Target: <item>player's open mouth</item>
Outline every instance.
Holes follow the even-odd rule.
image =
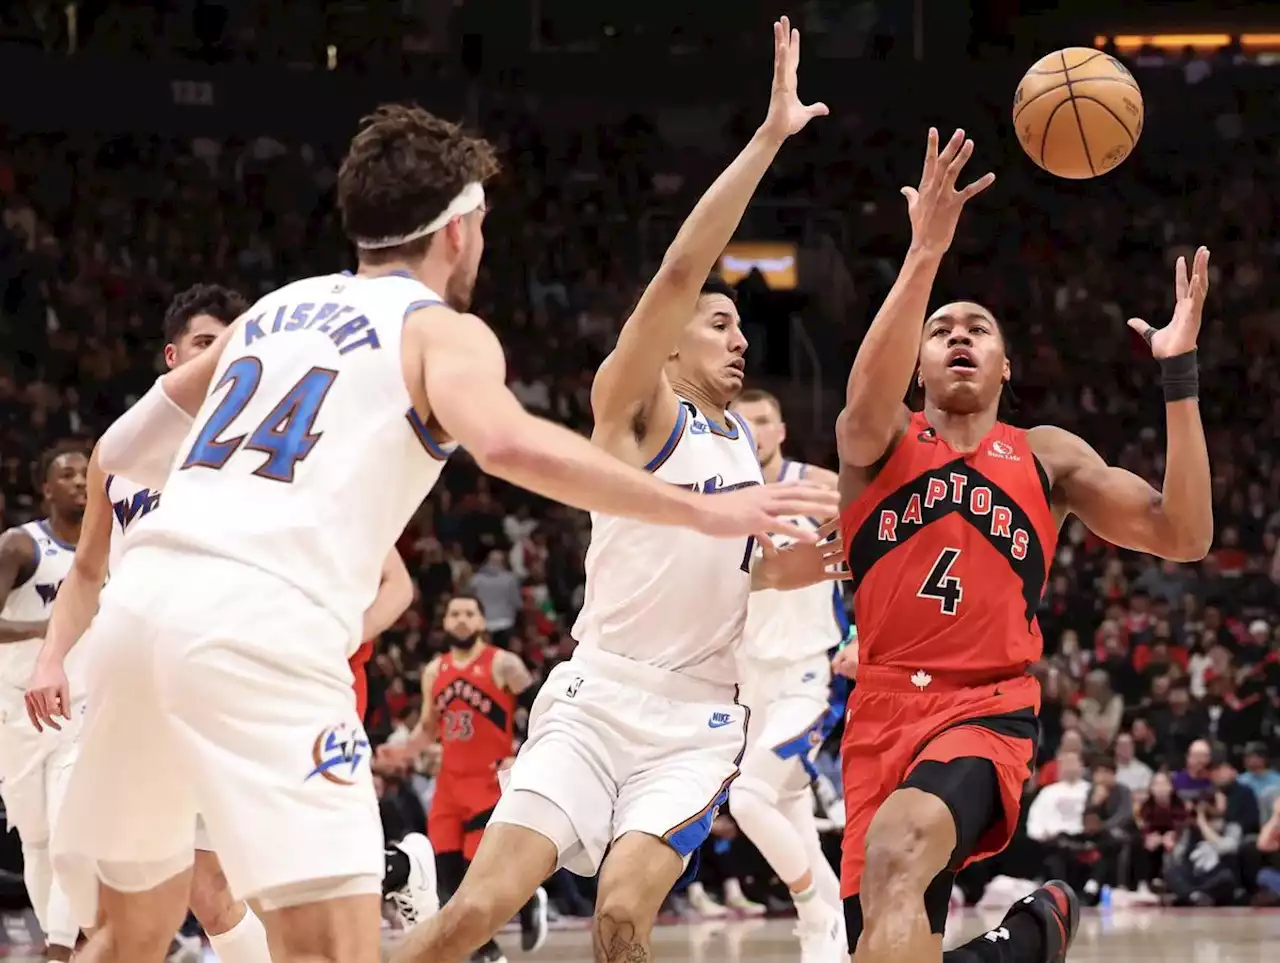
[[[951,352],[948,357],[947,364],[947,368],[954,369],[973,371],[977,371],[977,365],[972,356],[965,349],[959,349]]]
[[[728,363],[727,367],[738,374],[743,376],[745,373],[745,360],[738,358]]]

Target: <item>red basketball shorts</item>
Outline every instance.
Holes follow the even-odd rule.
[[[842,768],[846,814],[841,873],[842,897],[858,894],[865,860],[865,836],[879,806],[901,785],[917,764],[926,761],[946,762],[965,757],[987,758],[994,765],[1004,814],[978,838],[976,845],[953,870],[1002,852],[1016,830],[1024,786],[1031,774],[1036,750],[1040,684],[1028,674],[992,684],[963,684],[924,673],[860,665],[855,688],[850,696],[842,745]]]
[[[470,775],[458,775],[443,773],[439,777],[428,815],[428,837],[436,853],[461,852],[468,862],[474,857],[490,815],[501,794],[496,771]]]

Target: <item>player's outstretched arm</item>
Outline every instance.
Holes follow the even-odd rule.
[[[152,488],[163,488],[179,448],[190,430],[194,417],[207,395],[212,376],[227,344],[242,328],[241,320],[237,321],[225,329],[201,355],[163,375],[143,397],[111,425],[99,440],[97,447],[100,467],[105,474],[121,474]]]
[[[961,190],[956,189],[957,178],[973,152],[973,142],[966,139],[963,130],[957,130],[939,153],[937,129],[929,129],[925,160],[919,188],[903,187],[912,228],[912,240],[900,273],[860,345],[847,383],[846,406],[837,419],[837,441],[842,462],[855,467],[868,467],[878,462],[904,428],[908,415],[903,401],[916,366],[922,329],[933,285],[943,256],[950,247],[963,205],[995,181],[990,172]]]
[[[1157,330],[1138,318],[1128,324],[1147,340],[1161,366],[1166,404],[1166,465],[1160,492],[1129,471],[1107,465],[1097,452],[1076,436],[1057,428],[1039,427],[1027,433],[1033,449],[1049,471],[1062,509],[1075,513],[1095,533],[1114,544],[1175,561],[1199,561],[1210,549],[1213,537],[1212,486],[1208,453],[1198,405],[1198,373],[1196,347],[1204,299],[1208,289],[1208,249],[1199,248],[1190,278],[1183,258],[1178,259],[1175,282],[1177,305],[1170,325]]]
[[[111,534],[112,509],[107,492],[106,477],[99,466],[96,447],[89,460],[87,478],[87,499],[79,538],[70,570],[60,586],[51,611],[47,629],[25,697],[28,714],[37,731],[46,725],[59,730],[58,717],[69,718],[71,696],[64,669],[65,659],[87,630],[98,608],[101,591],[107,577]]]
[[[4,532],[0,537],[0,609],[14,588],[22,584],[33,575],[37,564],[37,547],[31,536],[21,529],[15,528]],[[44,634],[47,623],[43,621],[27,621],[0,619],[0,644],[27,640]]]
[[[393,547],[384,561],[377,593],[373,601],[363,614],[362,623],[362,640],[372,640],[392,626],[411,605],[414,595],[414,585],[409,573],[398,551]]]
[[[813,118],[828,113],[824,104],[803,105],[797,96],[797,73],[800,51],[799,34],[785,17],[774,24],[774,73],[768,116],[748,144],[700,199],[666,253],[662,263],[621,332],[616,347],[597,373],[591,397],[595,421],[607,431],[617,427],[630,428],[637,414],[648,413],[657,404],[665,403],[674,422],[677,402],[663,376],[664,366],[695,307],[702,285],[729,243],[758,185],[786,138],[802,129]],[[654,420],[660,420],[665,412],[654,410]]]
[[[410,317],[406,336],[418,345],[430,412],[448,434],[466,448],[485,471],[544,496],[581,509],[660,524],[688,527],[716,537],[746,537],[766,530],[812,542],[812,535],[787,519],[792,516],[828,517],[838,509],[835,492],[804,483],[758,486],[710,496],[696,494],[664,482],[613,457],[570,430],[526,412],[506,385],[505,358],[496,336],[480,319],[435,306],[419,310]]]

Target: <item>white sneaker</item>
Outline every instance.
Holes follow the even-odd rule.
[[[691,908],[702,917],[708,919],[716,919],[725,917],[729,914],[725,907],[716,902],[706,891],[702,883],[694,882],[689,885],[687,895]]]
[[[736,879],[727,879],[724,884],[724,906],[747,916],[763,916],[767,911],[766,907],[747,898],[742,890],[740,882]]]
[[[821,920],[810,923],[798,923],[794,931],[801,944],[800,963],[847,963],[849,954],[844,933],[842,913],[829,907]]]
[[[410,869],[408,879],[403,887],[387,894],[386,899],[392,903],[406,930],[438,913],[439,907],[434,850],[426,836],[419,833],[410,833],[394,846],[408,857]]]

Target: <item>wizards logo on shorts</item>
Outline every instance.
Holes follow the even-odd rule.
[[[305,778],[304,782],[316,776],[338,785],[349,786],[355,785],[357,768],[368,759],[370,743],[362,730],[347,723],[342,723],[327,727],[318,734],[313,744],[312,755],[314,767]]]

